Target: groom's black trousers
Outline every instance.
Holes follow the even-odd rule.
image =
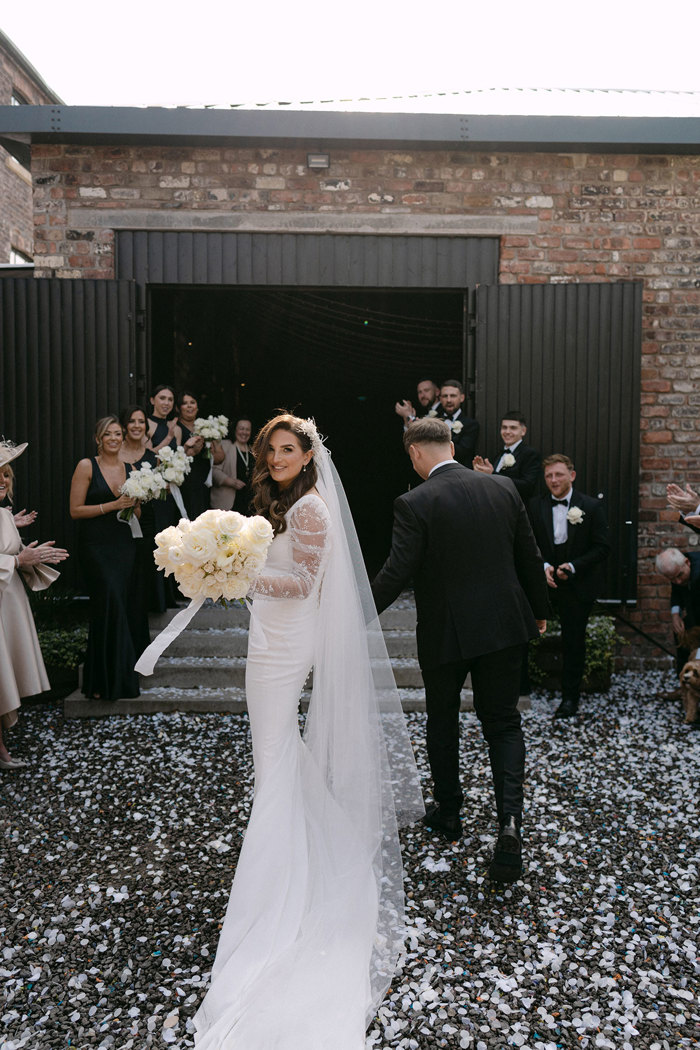
[[[522,658],[522,644],[481,656],[422,670],[426,696],[427,724],[427,751],[434,784],[434,798],[446,815],[457,815],[463,800],[459,768],[459,724],[460,694],[468,673],[471,672],[475,711],[481,724],[483,735],[488,744],[499,821],[510,815],[515,815],[519,825],[522,813],[525,748],[520,714],[517,708]]]

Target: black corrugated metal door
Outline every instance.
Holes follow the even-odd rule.
[[[0,433],[18,443],[28,441],[30,447],[16,464],[16,506],[39,509],[38,531],[42,539],[53,538],[60,544],[72,546],[74,533],[68,514],[69,483],[78,459],[94,453],[93,428],[98,417],[118,412],[134,398],[136,365],[135,354],[135,283],[127,280],[84,280],[5,278],[0,280],[0,376],[2,383]]]
[[[593,284],[482,286],[477,289],[475,407],[488,455],[498,446],[501,414],[519,407],[528,419],[528,441],[546,455],[560,451],[572,457],[577,470],[576,486],[592,495],[602,494],[610,523],[613,547],[608,566],[606,598],[630,600],[635,596],[638,506],[642,284],[623,282],[612,284]]]

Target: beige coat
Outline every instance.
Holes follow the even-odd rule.
[[[0,721],[5,729],[16,722],[21,697],[36,695],[50,688],[28,599],[14,559],[23,546],[13,519],[12,510],[0,507]],[[42,565],[21,571],[31,589],[42,590],[60,574],[47,566]]]
[[[221,447],[224,453],[224,460],[219,464],[213,466],[210,502],[212,508],[227,510],[233,509],[238,490],[222,483],[227,478],[237,479],[237,464],[236,443],[224,438],[221,442]]]

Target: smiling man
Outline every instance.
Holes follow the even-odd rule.
[[[489,474],[495,473],[512,481],[524,501],[535,495],[541,474],[541,454],[523,441],[527,433],[526,419],[519,410],[510,410],[502,416],[500,432],[502,447],[492,460],[476,456],[473,462],[473,469],[482,473]]]
[[[572,460],[564,454],[553,454],[543,460],[544,479],[550,495],[530,500],[528,509],[534,533],[545,564],[544,569],[551,602],[560,619],[563,650],[562,700],[554,715],[558,718],[574,717],[578,712],[586,649],[586,626],[596,598],[602,585],[602,566],[610,551],[609,531],[600,500],[575,491],[572,485],[577,475]]]

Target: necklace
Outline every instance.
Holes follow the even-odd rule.
[[[246,446],[246,449],[241,448],[240,444],[236,441],[236,446],[245,464],[246,470],[248,470],[249,464],[249,459],[250,451]]]

